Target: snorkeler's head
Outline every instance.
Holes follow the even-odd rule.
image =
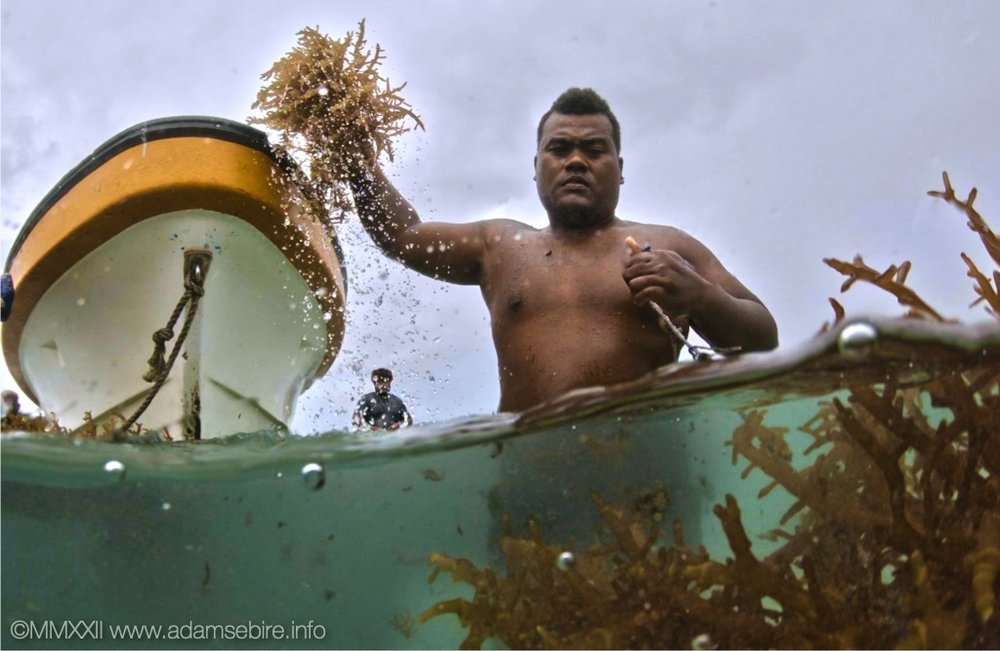
[[[381,394],[389,393],[393,376],[391,371],[386,368],[378,368],[372,371],[371,378],[377,392]]]

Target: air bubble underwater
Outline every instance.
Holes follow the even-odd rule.
[[[103,467],[103,471],[110,476],[115,478],[119,481],[124,481],[126,474],[126,468],[124,464],[117,460],[108,460]]]
[[[324,486],[326,481],[325,476],[325,470],[322,464],[318,463],[307,463],[302,468],[301,473],[303,480],[307,487],[314,491],[318,491]]]
[[[565,551],[560,553],[556,560],[556,567],[562,571],[568,571],[576,566],[576,557],[571,551]]]
[[[878,339],[878,333],[875,327],[871,324],[863,322],[849,324],[842,330],[837,339],[838,349],[843,356],[853,359],[864,359],[873,353]]]

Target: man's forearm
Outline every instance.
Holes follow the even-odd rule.
[[[718,287],[716,292],[711,295],[697,315],[691,315],[692,325],[702,338],[709,342],[712,346],[722,348],[739,347],[741,352],[762,351],[774,349],[778,344],[777,329],[773,317],[763,305],[750,299],[738,299]]]
[[[358,214],[366,231],[378,247],[387,253],[398,258],[402,256],[401,234],[408,228],[420,222],[419,216],[409,203],[398,191],[384,175],[381,170],[377,168],[356,174],[350,182]]]

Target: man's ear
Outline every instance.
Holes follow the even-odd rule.
[[[533,169],[535,172],[533,175],[533,180],[537,182],[537,155],[533,157]]]
[[[624,184],[623,167],[624,165],[623,158],[619,156],[618,158],[620,175],[620,184]]]

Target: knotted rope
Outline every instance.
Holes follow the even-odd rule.
[[[128,431],[149,406],[165,382],[179,354],[194,320],[200,300],[204,294],[204,284],[206,272],[211,259],[211,253],[206,251],[189,251],[185,253],[184,276],[185,291],[172,313],[165,327],[153,332],[154,352],[148,361],[149,369],[143,376],[144,381],[155,383],[133,415],[115,433],[115,439],[124,438]],[[174,327],[186,307],[187,312],[180,332],[168,359],[166,355],[166,345],[174,336]]]
[[[725,348],[721,347],[701,346],[690,343],[681,330],[674,325],[670,318],[657,303],[649,300],[648,304],[658,317],[657,321],[662,330],[668,334],[673,336],[683,344],[693,359],[697,361],[710,361],[721,355],[736,353],[742,349],[738,346]],[[632,254],[651,251],[651,245],[640,246],[633,237],[628,236],[625,241]]]

